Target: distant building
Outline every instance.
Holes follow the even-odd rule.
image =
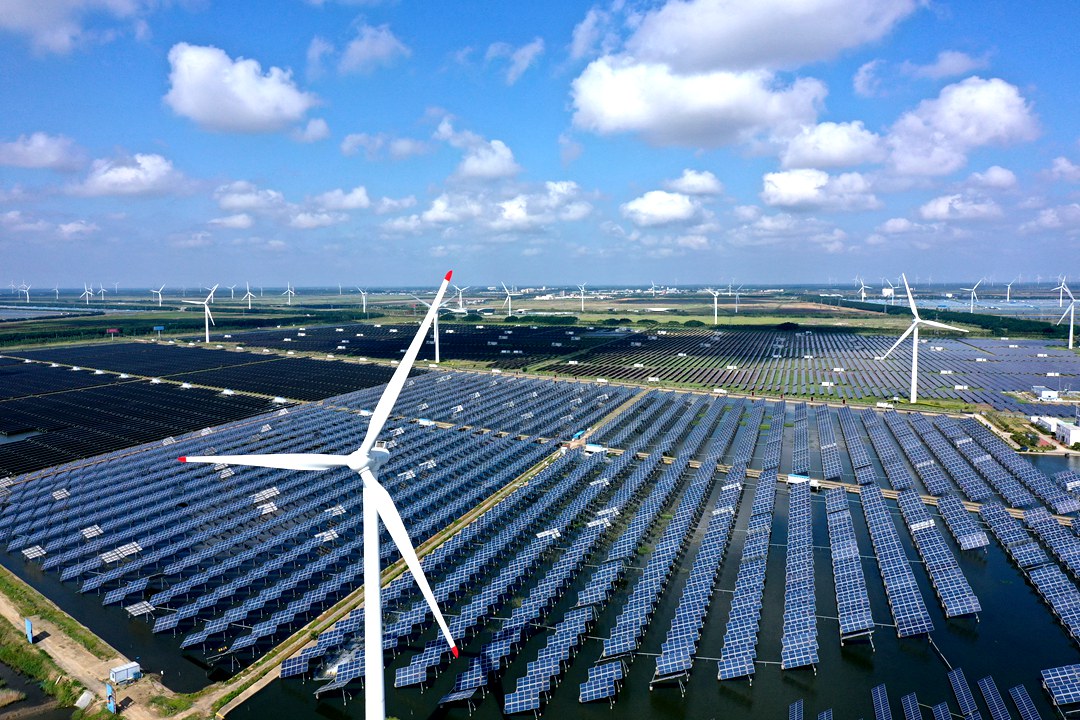
[[[1073,444],[1080,443],[1080,427],[1075,424],[1063,421],[1060,421],[1057,425],[1056,433],[1055,434],[1058,441],[1062,444],[1068,446],[1072,446]]]
[[[1058,418],[1046,416],[1031,416],[1030,421],[1040,428],[1052,434],[1056,434],[1057,427],[1060,422]]]
[[[1059,391],[1040,385],[1032,387],[1032,392],[1039,401],[1048,402],[1057,401],[1059,398]]]

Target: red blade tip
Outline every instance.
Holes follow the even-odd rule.
[[[459,650],[457,646],[455,645],[456,646],[452,646],[452,653],[455,659],[459,657]]]
[[[452,275],[452,270],[451,270],[446,273],[444,280],[448,281],[451,279]]]
[[[186,463],[187,459],[186,456],[182,456],[178,458],[178,461],[182,463]]]

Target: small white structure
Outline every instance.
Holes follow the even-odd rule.
[[[1046,431],[1052,434],[1056,433],[1057,426],[1060,422],[1058,418],[1046,416],[1031,416],[1030,419],[1033,424]]]
[[[1042,402],[1050,402],[1059,400],[1059,391],[1043,386],[1039,385],[1037,386],[1033,386],[1031,391],[1033,395],[1035,395],[1036,399]]]
[[[140,663],[135,662],[132,662],[116,667],[110,669],[109,676],[110,681],[115,684],[120,684],[134,681],[138,679],[142,676]]]
[[[1055,434],[1058,441],[1063,445],[1070,446],[1080,442],[1080,427],[1075,424],[1064,421],[1058,421],[1057,428]]]

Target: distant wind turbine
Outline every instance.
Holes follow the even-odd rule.
[[[226,287],[230,290],[230,300],[234,300],[235,298],[234,292],[236,285],[234,284]]]
[[[584,306],[585,292],[586,285],[587,284],[583,283],[577,286],[580,290],[581,296],[580,294],[581,302],[581,311],[583,314],[585,310]]]
[[[977,287],[981,284],[982,280],[981,278],[973,287],[969,288],[961,288],[962,290],[970,292],[970,297],[969,312],[973,314],[974,308],[974,304],[978,299],[976,291]]]
[[[214,285],[211,289],[207,297],[202,301],[191,301],[183,300],[184,303],[196,305],[201,305],[204,309],[205,339],[205,343],[209,344],[210,340],[209,335],[209,328],[211,324],[217,325],[213,319],[209,306],[212,301],[213,297],[218,285]]]
[[[1067,315],[1069,316],[1069,334],[1068,347],[1071,351],[1074,346],[1074,334],[1075,310],[1076,300],[1063,279],[1058,289],[1070,297],[1070,302],[1062,316],[1056,324],[1060,325]]]
[[[463,299],[463,292],[471,286],[460,287],[453,285],[458,295],[458,310],[464,310]]]
[[[502,283],[502,286],[506,294],[506,298],[503,304],[507,306],[507,317],[512,317],[512,295],[510,290],[506,287],[505,283]]]
[[[89,302],[93,295],[94,294],[90,287],[84,283],[84,293],[80,295],[80,299],[85,299],[86,306],[89,305]]]
[[[246,294],[243,296],[242,301],[247,301],[247,309],[251,311],[251,300],[255,297],[251,291],[249,283],[245,283],[246,290]]]
[[[968,332],[966,330],[934,321],[926,320],[921,318],[906,280],[906,276],[902,274],[901,278],[906,291],[913,318],[908,328],[885,354],[877,359],[884,360],[898,347],[909,334],[913,335],[911,378],[910,382],[910,401],[913,405],[917,400],[917,381],[918,363],[919,329],[920,325],[961,332]]]
[[[165,286],[164,283],[160,288],[156,290],[152,289],[149,291],[153,294],[157,296],[158,302],[158,306],[161,307],[162,305],[162,292]]]
[[[297,293],[291,288],[291,283],[288,283],[286,291],[282,293],[283,296],[287,296],[287,304],[291,306],[291,301],[292,297]]]
[[[357,287],[357,289],[361,296],[362,300],[362,310],[366,318],[367,314],[366,305],[366,300],[367,292],[361,288]]]

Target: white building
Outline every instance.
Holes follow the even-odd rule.
[[[1032,386],[1032,393],[1039,401],[1046,402],[1050,402],[1059,400],[1059,391],[1040,385],[1040,386]]]
[[[1055,434],[1059,423],[1060,422],[1058,418],[1046,416],[1031,416],[1030,421],[1037,426],[1051,434]]]
[[[1058,441],[1064,445],[1069,446],[1080,442],[1080,427],[1075,424],[1063,421],[1058,422],[1055,434]]]

